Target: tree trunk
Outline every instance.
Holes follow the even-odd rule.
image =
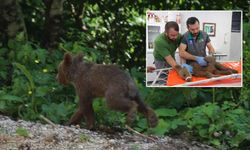
[[[0,36],[3,46],[7,46],[7,44],[8,40],[16,37],[17,33],[22,32],[26,35],[26,30],[24,21],[20,6],[19,5],[17,0],[2,0],[0,6]]]
[[[72,11],[75,21],[76,27],[81,31],[85,31],[87,30],[85,25],[83,24],[82,19],[84,15],[83,13],[85,8],[84,6],[84,2],[86,1],[82,0],[78,0],[74,3],[73,1],[72,4]]]
[[[2,0],[0,6],[0,33],[1,47],[5,47],[8,48],[8,42],[10,39],[14,39],[18,33],[23,32],[25,37],[27,37],[27,34],[23,17],[20,6],[17,0]],[[5,68],[7,73],[6,77],[3,78],[5,79],[0,78],[0,83],[3,83],[8,86],[11,85],[12,81],[12,77],[13,69],[11,62],[6,65],[6,68],[4,67]],[[9,51],[5,51],[7,52],[2,56],[7,60],[8,60],[8,55]]]
[[[43,36],[42,38],[41,45],[46,48],[50,50],[57,48],[60,36],[62,35],[63,31],[62,27],[63,17],[63,4],[64,0],[44,0],[44,3],[46,7],[45,14],[45,20]]]

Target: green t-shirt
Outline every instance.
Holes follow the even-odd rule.
[[[169,55],[171,55],[175,60],[175,52],[177,48],[178,47],[179,47],[181,39],[181,35],[180,33],[175,41],[173,41],[171,40],[166,37],[165,33],[160,33],[162,34],[158,35],[154,41],[154,51],[153,53],[155,60],[161,61],[165,61],[165,59],[164,58]]]

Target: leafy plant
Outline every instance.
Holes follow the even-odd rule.
[[[106,125],[116,127],[114,126],[123,127],[125,124],[125,118],[124,114],[120,113],[121,112],[114,111],[108,108],[106,102],[102,99],[95,99],[93,106],[96,117],[96,123],[100,125]]]
[[[16,129],[16,134],[20,135],[18,136],[28,137],[29,135],[29,133],[27,129],[20,127]]]
[[[208,143],[213,145],[221,149],[226,149],[234,147],[239,147],[242,143],[250,141],[250,132],[249,128],[250,120],[248,116],[250,115],[250,111],[243,108],[239,106],[232,102],[225,101],[222,105],[218,105],[218,103],[207,103],[203,105],[192,108],[187,108],[178,113],[175,109],[168,109],[164,108],[155,110],[160,119],[157,127],[152,129],[148,129],[144,125],[145,120],[141,119],[141,123],[137,122],[137,130],[140,131],[147,130],[147,133],[152,134],[162,135],[171,134],[176,134],[187,133],[194,138],[196,137],[199,140],[207,141]]]
[[[90,140],[90,139],[87,135],[83,134],[80,134],[79,136],[80,142],[85,142]]]

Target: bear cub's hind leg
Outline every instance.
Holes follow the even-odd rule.
[[[114,92],[110,90],[106,92],[106,98],[108,107],[114,110],[115,110],[126,113],[126,123],[130,126],[131,126],[133,122],[136,118],[137,112],[137,106],[138,106],[136,102],[131,100],[130,99],[125,97],[123,94],[119,93],[119,94]]]

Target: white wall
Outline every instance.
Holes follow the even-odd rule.
[[[241,57],[241,42],[242,44],[241,37],[241,33],[233,32],[232,31],[231,36],[230,51],[229,60],[236,61],[240,61]]]

